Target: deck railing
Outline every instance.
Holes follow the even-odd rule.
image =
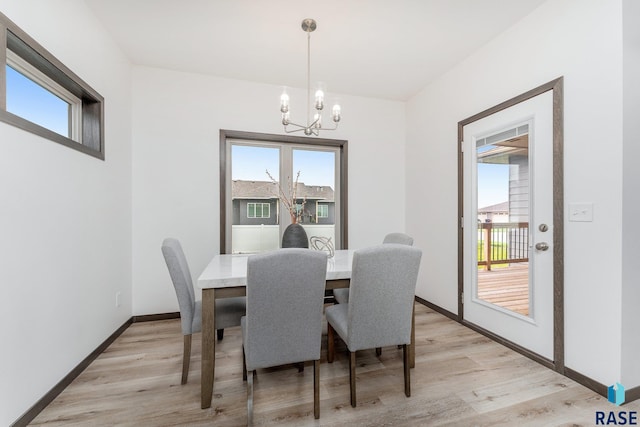
[[[529,231],[527,222],[497,223],[486,222],[484,223],[478,223],[478,266],[484,266],[486,270],[491,270],[492,264],[501,264],[525,262],[529,261]]]

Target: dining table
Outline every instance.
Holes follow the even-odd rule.
[[[199,276],[196,284],[202,291],[202,325],[201,390],[201,409],[210,408],[213,394],[215,367],[216,330],[215,319],[215,299],[246,296],[247,261],[251,254],[221,254],[215,255]],[[326,290],[349,287],[351,275],[354,250],[347,249],[343,250],[335,250],[334,255],[327,258]],[[409,350],[410,367],[415,367],[415,311],[412,322],[411,344]]]

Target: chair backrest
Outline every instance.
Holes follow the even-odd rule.
[[[415,295],[415,290],[422,252],[419,248],[399,244],[384,244],[355,251],[353,257],[348,313],[348,345],[349,351],[410,343],[412,313]]]
[[[403,233],[396,232],[394,233],[390,233],[386,235],[383,241],[383,244],[402,244],[412,246],[414,241],[412,237],[408,235]]]
[[[192,279],[186,258],[180,243],[176,238],[166,238],[162,244],[162,250],[177,297],[180,311],[181,319],[182,333],[186,335],[193,333],[193,321],[195,313],[195,297]]]
[[[247,316],[245,320],[244,340],[247,370],[251,370],[310,360],[318,360],[320,356],[322,320],[327,264],[327,256],[325,252],[299,248],[288,248],[250,256],[247,263]]]

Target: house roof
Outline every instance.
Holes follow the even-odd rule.
[[[509,202],[507,201],[508,202],[504,202],[488,206],[478,209],[478,213],[490,213],[503,212],[508,213],[509,209]]]
[[[274,199],[278,198],[278,191],[277,184],[269,181],[254,181],[232,180],[232,199]],[[311,185],[307,185],[303,183],[297,183],[297,199],[307,198],[307,200],[320,200],[330,202],[334,202],[334,190],[329,186]]]

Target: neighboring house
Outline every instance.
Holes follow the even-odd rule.
[[[279,223],[280,209],[278,201],[278,185],[269,181],[254,181],[232,180],[232,192],[233,208],[232,217],[234,225],[274,225]],[[308,224],[335,224],[335,211],[334,190],[329,186],[307,185],[303,183],[297,183],[296,203],[299,209],[303,209],[300,215],[301,223]],[[304,208],[302,205],[305,199]]]
[[[478,209],[478,221],[483,222],[504,223],[509,222],[509,202],[504,202],[497,204]]]

